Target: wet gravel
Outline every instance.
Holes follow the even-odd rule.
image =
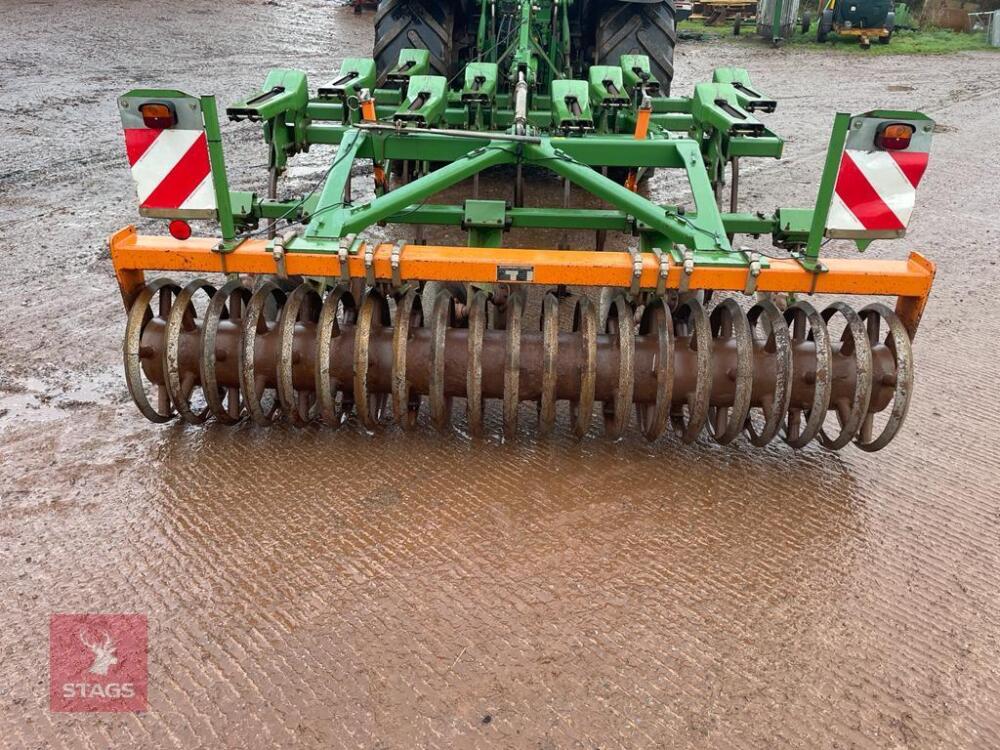
[[[316,84],[336,72],[340,58],[370,49],[370,20],[332,2],[84,2],[0,3],[0,51],[7,74],[0,90],[0,587],[0,745],[20,747],[320,745],[342,747],[965,747],[1000,747],[1000,452],[995,441],[1000,231],[998,205],[1000,58],[983,52],[933,58],[848,56],[727,41],[687,42],[678,50],[676,92],[685,92],[717,65],[743,65],[781,105],[767,123],[788,138],[785,161],[746,166],[744,205],[764,210],[812,202],[832,112],[885,107],[920,107],[939,122],[934,151],[907,242],[875,244],[867,254],[894,258],[916,248],[939,262],[938,282],[916,343],[917,392],[902,435],[881,454],[680,444],[571,439],[565,414],[553,440],[535,440],[526,415],[518,442],[502,444],[497,406],[483,444],[424,428],[406,436],[391,428],[373,439],[351,423],[341,431],[161,426],[145,424],[127,397],[119,362],[124,317],[103,238],[137,217],[113,97],[131,86],[160,83],[236,98],[256,88],[271,65],[301,66]],[[50,612],[144,612],[150,620],[150,710],[138,715],[67,715],[48,712],[48,617]],[[226,126],[233,179],[258,190],[264,150],[251,128]],[[316,149],[289,176],[290,191],[308,186],[321,174],[325,156]],[[680,190],[662,174],[650,188],[663,200]],[[542,181],[528,188],[539,199],[558,190]]]

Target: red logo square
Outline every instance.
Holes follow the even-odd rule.
[[[146,710],[148,682],[147,671],[147,616],[139,614],[51,614],[50,622],[50,710],[64,712],[134,712]]]

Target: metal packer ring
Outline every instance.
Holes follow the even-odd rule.
[[[324,301],[317,326],[316,380],[316,391],[320,414],[325,424],[333,428],[338,428],[343,424],[353,401],[344,394],[343,384],[332,377],[330,368],[331,342],[342,334],[338,320],[338,311],[342,309],[345,323],[352,324],[357,320],[357,307],[353,296],[347,286],[339,285],[328,293]],[[338,390],[342,395],[342,402],[338,404],[336,398]]]
[[[255,369],[256,342],[259,335],[268,333],[273,330],[268,324],[277,322],[267,320],[265,310],[268,299],[273,297],[278,305],[279,315],[286,299],[286,294],[271,281],[265,281],[252,296],[246,310],[246,315],[243,326],[243,337],[240,366],[241,386],[246,407],[254,423],[260,426],[265,426],[275,421],[280,405],[280,400],[276,395],[271,405],[265,409],[261,400],[269,385],[268,379],[259,376]]]
[[[232,425],[237,423],[244,417],[245,407],[239,386],[232,386],[222,389],[217,384],[217,365],[220,360],[220,353],[217,347],[217,338],[221,320],[226,319],[239,326],[242,332],[242,315],[251,297],[251,293],[238,278],[225,283],[212,298],[205,313],[202,332],[202,345],[200,361],[201,377],[204,396],[216,420],[223,424]],[[222,357],[227,356],[223,350]]]
[[[770,300],[761,300],[746,314],[751,331],[751,335],[755,336],[759,321],[766,320],[768,328],[768,335],[763,346],[763,351],[773,356],[775,370],[775,385],[773,393],[763,395],[761,408],[765,417],[764,425],[758,432],[749,413],[746,420],[746,432],[752,445],[762,447],[770,443],[778,433],[787,414],[792,391],[792,361],[791,342],[787,323],[777,306]]]
[[[488,313],[487,306],[489,294],[481,289],[474,294],[470,303],[468,322],[468,360],[466,380],[467,408],[467,417],[470,433],[475,437],[483,436],[484,402],[482,392],[482,353],[484,336],[488,323]]]
[[[683,411],[684,405],[673,410],[671,420],[675,431],[681,438],[684,443],[691,443],[697,440],[708,418],[713,376],[712,369],[713,343],[708,316],[702,304],[694,297],[690,297],[680,305],[674,313],[673,320],[675,338],[690,333],[689,347],[697,353],[697,383],[694,393],[690,394],[686,403],[689,413],[686,421]]]
[[[211,412],[211,405],[206,402],[206,406],[198,413],[191,408],[190,397],[195,386],[204,384],[200,380],[200,373],[197,379],[190,373],[182,381],[180,371],[180,341],[182,329],[189,333],[198,329],[196,320],[197,314],[192,300],[198,291],[204,291],[211,300],[216,293],[216,289],[205,280],[200,278],[188,283],[177,296],[168,316],[165,336],[164,359],[164,382],[171,401],[184,421],[190,424],[197,425],[204,423]]]
[[[840,424],[840,431],[835,438],[831,438],[823,426],[820,431],[820,442],[827,450],[838,450],[850,443],[859,432],[870,404],[872,389],[872,353],[865,325],[858,314],[844,302],[835,301],[824,310],[822,315],[827,324],[838,313],[844,317],[848,325],[842,335],[841,354],[854,353],[856,373],[854,394],[849,405],[842,401],[834,404],[837,419]]]
[[[831,376],[832,352],[825,320],[809,302],[801,301],[786,310],[784,316],[790,328],[790,336],[793,346],[796,341],[814,341],[816,355],[816,373],[806,373],[802,379],[814,386],[813,402],[806,412],[806,424],[804,429],[801,424],[801,408],[790,406],[785,424],[784,441],[794,449],[803,448],[814,439],[822,428],[829,407],[832,391]]]
[[[726,373],[734,382],[735,387],[734,402],[731,407],[709,407],[708,431],[719,445],[727,445],[744,431],[751,403],[753,384],[753,340],[749,323],[738,303],[733,298],[727,298],[719,303],[714,309],[710,317],[710,324],[713,341],[729,338],[735,339],[737,351],[737,364],[735,372]]]
[[[672,319],[664,297],[657,297],[647,303],[641,317],[639,331],[640,335],[649,335],[655,332],[658,345],[655,366],[657,384],[656,391],[656,399],[654,404],[637,404],[637,418],[644,437],[651,442],[657,440],[665,431],[670,422],[674,373],[674,344]]]
[[[614,441],[620,439],[627,428],[631,417],[634,391],[634,357],[635,339],[632,308],[620,293],[612,299],[605,325],[605,333],[614,335],[618,351],[618,383],[614,393],[614,403],[603,403],[605,434]]]
[[[547,292],[543,300],[540,325],[542,333],[543,361],[541,398],[538,407],[539,433],[543,436],[550,434],[556,421],[556,402],[559,320],[559,299],[553,292]]]
[[[383,394],[371,394],[368,389],[368,378],[370,362],[369,354],[372,331],[376,328],[382,328],[389,324],[390,315],[387,300],[383,295],[372,289],[366,294],[359,313],[355,330],[353,394],[358,418],[366,429],[373,431],[379,427],[386,399]]]
[[[455,324],[455,304],[451,292],[446,288],[442,288],[435,298],[431,319],[430,392],[429,396],[431,416],[434,425],[440,431],[446,431],[449,427],[452,408],[452,398],[445,398],[445,354],[447,329]]]
[[[518,409],[520,401],[520,355],[523,312],[525,300],[522,292],[516,291],[510,294],[506,307],[506,342],[504,372],[503,409],[502,415],[504,438],[512,439],[517,435],[518,419]]]
[[[318,411],[315,393],[296,391],[293,384],[294,367],[298,362],[294,349],[294,338],[296,326],[301,323],[317,323],[322,305],[322,299],[316,289],[308,282],[304,282],[294,289],[283,308],[279,320],[279,342],[278,383],[277,390],[283,411],[296,427],[305,427],[315,419]],[[303,313],[307,316],[306,320],[302,320]]]
[[[873,452],[882,449],[893,439],[905,420],[913,393],[914,368],[911,341],[906,328],[892,310],[880,303],[873,303],[860,310],[860,317],[865,321],[869,341],[873,346],[879,342],[881,322],[885,321],[889,330],[884,344],[893,352],[896,370],[892,410],[888,421],[877,437],[872,438],[873,414],[868,414],[855,440],[855,444],[864,451]]]
[[[579,400],[570,402],[570,411],[574,435],[581,440],[589,431],[592,420],[596,386],[597,358],[597,312],[592,302],[586,297],[579,297],[575,304],[574,313],[573,331],[581,334],[582,363],[580,375],[580,391]]]
[[[392,393],[394,415],[398,424],[404,429],[411,429],[416,425],[422,397],[411,395],[410,381],[407,377],[407,350],[412,328],[423,326],[423,314],[420,296],[416,289],[411,289],[397,302],[396,313],[396,323],[393,336]]]
[[[171,307],[171,295],[177,296],[180,292],[179,286],[169,278],[163,277],[149,282],[140,292],[129,310],[123,347],[124,366],[127,386],[137,407],[146,418],[155,423],[164,423],[170,421],[175,415],[166,387],[162,385],[157,386],[158,402],[156,408],[151,404],[144,389],[141,362],[144,358],[141,343],[142,335],[147,325],[154,317],[148,306],[155,295],[159,292],[159,317],[165,320],[169,315]]]

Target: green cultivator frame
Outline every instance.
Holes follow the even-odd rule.
[[[851,237],[862,249],[874,239],[903,237],[928,154],[933,123],[920,113],[884,111],[835,117],[816,205],[754,213],[738,211],[740,160],[781,157],[783,142],[757,117],[776,108],[742,69],[720,68],[690,96],[669,96],[668,61],[638,53],[643,45],[601,36],[629,19],[648,24],[673,18],[670,4],[487,1],[455,4],[448,48],[400,49],[396,58],[351,58],[313,96],[304,72],[272,70],[259,92],[225,110],[231,120],[261,122],[270,155],[270,176],[264,196],[228,188],[215,99],[168,90],[138,90],[118,100],[143,215],[170,219],[171,237],[138,236],[131,227],[111,238],[112,255],[129,315],[124,358],[131,392],[149,419],[269,423],[280,414],[301,427],[319,420],[336,427],[353,415],[372,431],[392,420],[407,428],[417,423],[425,400],[432,422],[446,429],[454,398],[463,398],[470,433],[487,432],[486,398],[502,400],[501,428],[508,437],[517,432],[520,403],[536,402],[542,432],[555,426],[558,401],[568,402],[570,428],[581,438],[590,430],[595,404],[601,402],[606,432],[619,438],[635,415],[645,437],[655,439],[670,429],[688,443],[706,431],[722,444],[743,435],[759,446],[780,435],[795,448],[817,439],[832,450],[852,442],[870,451],[886,446],[903,422],[912,390],[911,341],[931,287],[934,266],[916,253],[903,261],[820,259],[820,246],[830,237]],[[319,184],[301,196],[278,198],[279,178],[295,155],[322,145],[337,147]],[[510,241],[521,229],[589,230],[594,244],[573,249],[524,247]],[[804,300],[781,309],[789,293],[896,296],[895,311],[877,302],[857,312],[838,300],[821,313]],[[689,205],[658,205],[642,193],[653,172],[690,187]],[[548,172],[562,180],[559,206],[526,205],[524,183],[542,181]],[[382,2],[379,23],[425,24],[423,3]],[[480,197],[480,176],[497,169],[513,183],[506,201]],[[428,226],[459,227],[467,232],[468,246],[427,245]],[[218,284],[200,277],[183,286],[167,279],[145,280],[150,269],[221,274]],[[188,219],[216,218],[220,236],[192,239]],[[384,225],[402,226],[413,239],[378,243],[370,235]],[[588,32],[613,61],[573,48]],[[573,208],[573,187],[601,200],[603,208]],[[767,235],[778,252],[750,249],[735,240]],[[541,321],[529,326],[524,314],[535,302],[536,289]],[[633,237],[624,247],[607,247],[611,232]],[[458,191],[468,196],[458,204],[434,199]],[[376,50],[392,47],[377,33]]]

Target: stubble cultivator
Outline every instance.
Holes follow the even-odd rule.
[[[215,100],[162,89],[133,90],[118,99],[142,215],[169,221],[170,236],[141,236],[130,226],[110,238],[111,252],[127,311],[124,359],[128,386],[142,414],[156,422],[272,423],[340,425],[353,416],[370,431],[392,422],[413,429],[424,414],[443,431],[463,406],[469,433],[483,435],[495,401],[505,437],[516,435],[523,401],[537,404],[537,430],[550,432],[560,420],[579,438],[590,433],[598,411],[606,434],[617,439],[632,426],[652,441],[669,432],[688,443],[706,434],[722,445],[741,438],[761,447],[780,436],[790,446],[883,448],[905,419],[913,387],[912,341],[929,293],[935,267],[916,252],[903,261],[820,258],[827,238],[853,238],[863,250],[872,240],[902,238],[928,157],[933,122],[917,112],[880,111],[835,116],[816,204],[766,213],[738,211],[739,167],[744,158],[780,158],[784,143],[757,118],[776,108],[741,69],[720,68],[688,97],[671,96],[672,5],[606,1],[460,2],[442,16],[441,4],[383,0],[377,13],[376,57],[346,59],[338,74],[311,94],[304,72],[272,70],[259,93],[226,109],[231,120],[261,122],[271,161],[265,195],[229,189]],[[321,146],[336,146],[320,184],[302,196],[278,198],[279,178],[294,155]],[[593,246],[571,249],[518,246],[519,229],[592,232]],[[690,186],[690,206],[659,205],[643,195],[652,171]],[[501,166],[512,177],[509,200],[479,198],[479,175]],[[564,186],[532,192],[556,194],[558,206],[526,205],[524,183],[554,172]],[[808,299],[814,294],[895,297],[895,304],[832,302],[820,312]],[[468,233],[468,247],[427,244],[435,226],[459,227]],[[642,28],[660,33],[669,50],[644,55]],[[771,236],[774,252],[746,249],[738,238]],[[605,208],[573,208],[573,189],[597,197]],[[191,220],[213,221],[218,236],[192,238]],[[370,235],[384,225],[412,239],[378,243]],[[436,203],[433,197],[451,188],[469,195],[462,203]],[[145,276],[150,270],[194,274],[187,283]],[[611,232],[633,237],[626,247],[608,247]],[[427,50],[400,46],[416,38],[427,41]]]

